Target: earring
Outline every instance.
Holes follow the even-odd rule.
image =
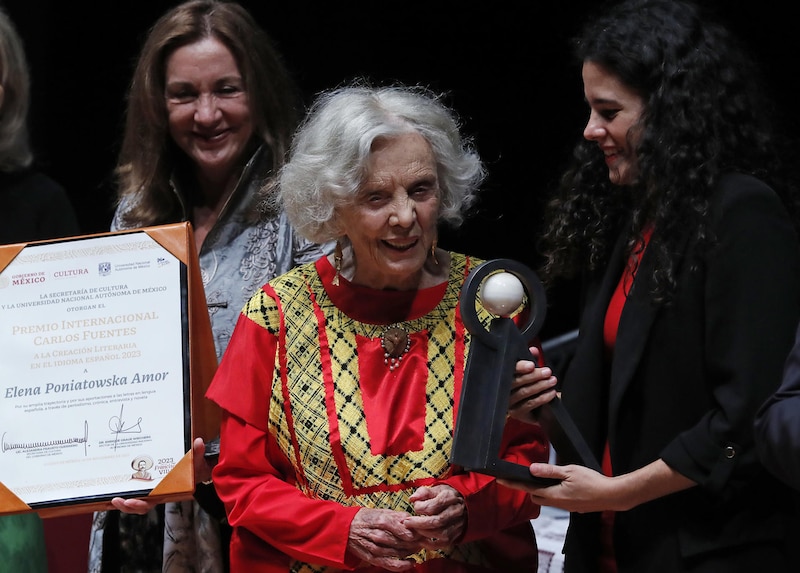
[[[334,260],[335,274],[332,283],[335,286],[339,286],[339,280],[342,264],[343,257],[342,248],[340,240],[337,239],[334,252]]]
[[[435,253],[437,245],[437,240],[434,240],[431,247],[431,255],[435,264],[438,265],[438,260],[436,257],[436,253]]]

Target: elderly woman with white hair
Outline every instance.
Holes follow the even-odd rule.
[[[295,136],[289,157],[268,197],[285,210],[297,232],[312,241],[336,241],[335,252],[269,281],[246,304],[207,396],[222,407],[221,452],[213,477],[233,529],[231,570],[254,572],[301,571],[537,571],[537,548],[530,521],[540,510],[525,493],[499,486],[494,477],[465,470],[449,462],[460,393],[471,337],[459,313],[459,294],[467,276],[482,260],[437,247],[438,224],[460,224],[486,173],[479,156],[460,133],[455,115],[439,97],[420,87],[373,87],[358,83],[320,94]],[[519,463],[548,459],[548,444],[538,427],[513,420],[506,427],[500,457]],[[548,370],[536,368],[526,375],[549,385]]]

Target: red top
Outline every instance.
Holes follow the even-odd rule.
[[[621,314],[635,277],[640,261],[652,235],[652,225],[647,225],[643,232],[643,240],[632,253],[609,303],[604,324],[604,341],[608,356],[612,357]],[[601,544],[603,549],[599,559],[599,573],[616,573],[617,569],[614,552],[613,541],[613,527],[614,511],[603,511],[601,518]],[[608,443],[606,441],[602,461],[602,469],[604,474],[608,476],[614,476]]]

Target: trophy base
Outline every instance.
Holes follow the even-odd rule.
[[[546,478],[534,476],[530,473],[528,466],[514,463],[499,459],[486,467],[475,467],[465,468],[466,470],[493,476],[497,478],[530,483],[534,485],[544,487],[559,484],[562,479],[554,478]]]

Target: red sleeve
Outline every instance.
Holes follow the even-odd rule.
[[[274,362],[278,339],[266,329],[242,314],[206,396],[222,408],[220,461],[213,471],[215,487],[226,508],[230,525],[245,529],[279,551],[300,560],[343,568],[353,568],[359,563],[346,553],[351,521],[360,507],[347,507],[335,502],[309,498],[297,488],[294,470],[268,430],[269,408]]]
[[[263,327],[255,323],[244,314],[240,314],[228,346],[218,368],[206,393],[206,397],[216,403],[224,410],[265,431],[268,420],[269,400],[274,363],[269,357],[275,356],[278,342],[276,337]]]
[[[295,487],[292,475],[287,475],[289,464],[278,451],[276,444],[270,435],[223,411],[221,434],[220,460],[213,473],[216,490],[225,504],[229,522],[233,527],[243,527],[279,551],[299,560],[342,568],[354,568],[359,562],[347,554],[347,548],[350,525],[360,507],[347,507],[335,502],[309,498]]]
[[[499,531],[539,516],[540,506],[532,502],[530,497],[526,492],[500,486],[492,476],[471,472],[456,475],[444,481],[460,492],[464,498],[468,514],[467,529],[462,542],[469,542],[495,535]],[[506,423],[501,451],[501,458],[527,467],[532,462],[544,462],[548,460],[549,445],[540,426],[521,422],[510,417]]]

